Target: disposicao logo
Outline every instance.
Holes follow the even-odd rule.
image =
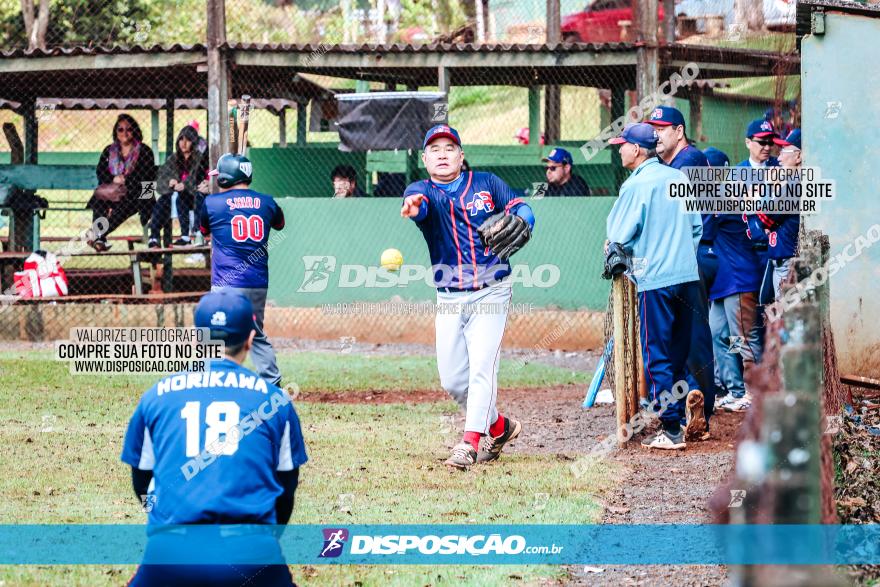
[[[333,558],[338,557],[342,554],[344,545],[349,536],[349,530],[342,528],[326,528],[322,530],[324,537],[323,548],[318,558]]]

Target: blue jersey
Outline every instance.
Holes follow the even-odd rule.
[[[271,229],[281,230],[284,226],[284,213],[272,197],[249,189],[238,189],[209,195],[204,200],[200,213],[201,232],[212,235],[212,285],[245,288],[268,288],[268,250],[267,243]]]
[[[780,260],[794,257],[797,253],[800,223],[800,214],[756,214],[755,223],[765,234],[768,247],[766,256],[770,259]],[[752,227],[752,222],[750,222],[750,230]]]
[[[404,193],[404,197],[420,194],[427,196],[427,201],[422,203],[419,215],[414,219],[422,232],[428,245],[431,262],[434,267],[434,282],[437,287],[447,287],[464,290],[474,290],[505,277],[511,273],[509,264],[503,263],[490,249],[482,247],[477,229],[486,219],[498,213],[519,214],[533,225],[534,221],[530,208],[518,197],[504,181],[491,173],[470,171],[460,175],[458,179],[447,185],[438,184],[428,179],[415,182],[409,185]]]
[[[667,165],[675,169],[681,170],[684,167],[710,167],[709,161],[704,153],[691,145],[686,145]],[[714,238],[716,229],[713,214],[701,214],[703,230],[701,238],[702,242],[711,242]]]
[[[123,462],[139,469],[154,471],[149,497],[152,508],[148,515],[148,524],[241,523],[276,524],[275,501],[283,492],[275,471],[290,471],[304,464],[307,458],[298,417],[289,396],[251,371],[227,359],[211,362],[210,368],[204,372],[179,373],[165,377],[143,395],[129,423],[121,458]]]
[[[760,287],[767,261],[763,262],[755,248],[749,232],[749,219],[747,215],[722,214],[714,218],[717,228],[713,249],[718,258],[718,272],[709,294],[710,300],[717,300],[738,293],[757,292]]]

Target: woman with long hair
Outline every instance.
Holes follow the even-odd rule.
[[[200,139],[197,129],[187,124],[178,134],[175,152],[171,154],[158,171],[157,191],[160,197],[156,200],[150,225],[151,230],[148,246],[152,248],[159,247],[160,231],[169,220],[173,194],[177,194],[176,206],[181,230],[181,237],[174,242],[174,246],[186,246],[191,244],[189,212],[202,196],[210,191],[209,183],[207,179],[208,164],[206,143]]]
[[[107,236],[133,215],[139,213],[142,226],[147,225],[153,205],[153,198],[141,199],[143,183],[155,181],[156,169],[153,152],[143,141],[143,137],[140,127],[133,117],[124,113],[119,115],[114,125],[112,142],[102,152],[96,171],[99,184],[119,184],[125,186],[125,195],[117,202],[100,199],[93,194],[86,207],[93,210],[93,222],[102,217],[107,221],[108,229],[89,244],[99,252],[108,250],[111,245],[106,242]]]

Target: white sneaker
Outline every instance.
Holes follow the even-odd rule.
[[[646,438],[641,442],[642,446],[649,448],[665,450],[682,450],[686,448],[686,443],[682,430],[675,434],[666,431],[661,428],[655,435]]]
[[[714,404],[715,408],[723,408],[727,405],[731,403],[735,399],[732,395],[728,393],[727,395],[717,398]]]
[[[731,412],[743,412],[748,410],[751,406],[751,400],[747,395],[741,398],[736,398],[731,401],[723,406],[723,410]]]

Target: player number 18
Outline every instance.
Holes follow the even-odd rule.
[[[237,429],[240,419],[240,406],[234,401],[216,401],[208,404],[205,413],[205,449],[208,453],[216,455],[232,455],[237,451],[240,438],[240,434],[230,433],[233,428]],[[200,422],[201,402],[187,402],[181,412],[181,416],[186,422],[186,457],[192,457],[198,456],[200,452]],[[221,442],[221,434],[224,438]]]

